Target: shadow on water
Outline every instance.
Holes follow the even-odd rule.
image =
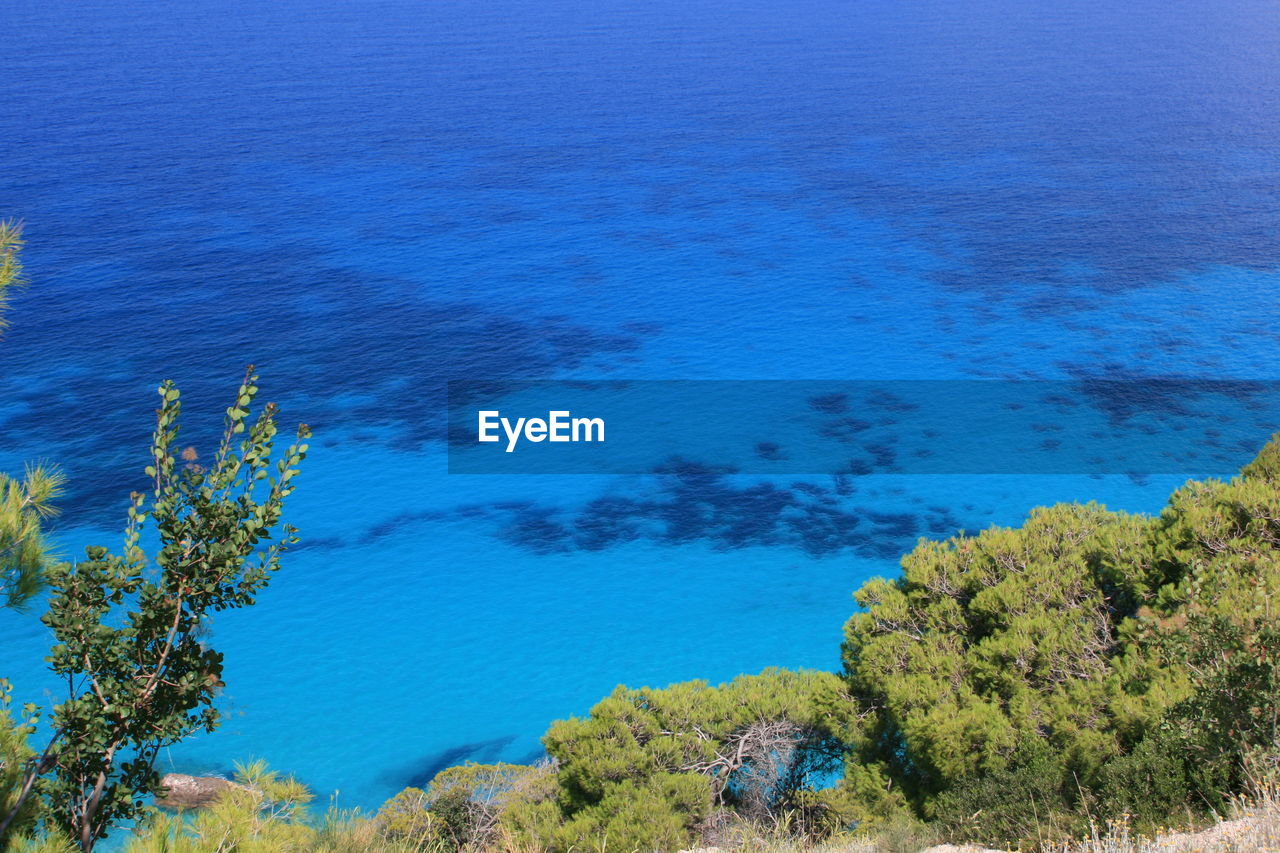
[[[415,451],[446,436],[446,378],[483,375],[496,381],[543,376],[635,350],[641,340],[634,331],[600,331],[554,315],[511,316],[496,308],[425,296],[413,281],[326,267],[308,250],[256,252],[220,247],[216,258],[192,251],[183,264],[188,274],[253,268],[265,282],[255,299],[273,306],[271,311],[246,311],[230,326],[183,318],[175,325],[141,321],[146,311],[104,306],[102,313],[55,311],[59,339],[93,342],[91,352],[69,352],[98,368],[49,377],[40,363],[10,362],[0,379],[0,397],[8,406],[0,421],[11,446],[39,448],[38,453],[58,461],[69,476],[65,522],[113,525],[124,515],[130,491],[148,485],[143,475],[154,406],[154,387],[165,377],[176,379],[184,395],[183,442],[208,455],[221,437],[222,413],[248,360],[260,367],[262,399],[280,402],[282,427],[305,419],[321,440],[342,430],[367,429],[363,440],[391,443],[397,450]],[[5,354],[42,353],[41,336],[49,334],[46,322],[15,322],[5,335]],[[166,269],[144,266],[138,276],[166,294],[177,284]],[[65,413],[92,414],[93,429],[86,429],[84,417],[66,417]],[[316,297],[315,281],[324,281],[323,299]],[[165,316],[180,316],[184,306],[177,304]],[[304,329],[306,334],[284,335],[280,329]],[[111,336],[98,333],[103,326],[116,330]]]
[[[446,768],[468,762],[491,763],[497,762],[505,749],[517,738],[514,734],[502,737],[460,744],[425,756],[409,764],[388,770],[382,776],[382,782],[399,790],[408,787],[426,788],[434,777]]]
[[[441,520],[451,515],[470,521],[488,522],[495,537],[534,554],[597,552],[639,540],[670,546],[704,543],[719,551],[762,546],[795,548],[814,558],[847,553],[878,559],[894,559],[912,549],[919,537],[944,538],[961,529],[981,529],[972,507],[965,507],[965,522],[951,508],[936,503],[906,510],[885,510],[879,494],[867,493],[860,502],[857,478],[847,474],[832,475],[827,483],[815,481],[778,482],[749,477],[683,460],[672,460],[653,475],[637,475],[626,480],[629,492],[602,494],[574,506],[559,506],[531,499],[464,505],[445,515],[436,511],[400,514],[374,525],[364,532],[362,541],[369,542],[400,533],[413,525]],[[910,504],[923,504],[923,499],[907,497]]]

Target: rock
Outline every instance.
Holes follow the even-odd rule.
[[[244,786],[221,777],[197,776],[175,773],[168,773],[163,776],[161,784],[164,790],[163,795],[157,795],[157,805],[166,809],[181,809],[200,808],[208,806],[220,795],[229,790],[249,790]]]

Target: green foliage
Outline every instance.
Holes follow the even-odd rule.
[[[511,802],[541,798],[553,789],[553,772],[548,765],[519,765],[499,763],[490,765],[470,764],[445,769],[432,780],[428,794],[431,812],[440,820],[442,837],[458,848],[484,849],[494,844],[502,833],[501,820]]]
[[[872,839],[875,850],[881,853],[917,853],[938,843],[939,837],[935,826],[928,824],[906,811],[894,811],[885,819],[874,823],[874,835],[866,835],[860,826],[860,837]]]
[[[51,602],[44,621],[57,640],[49,658],[52,670],[69,686],[69,697],[54,708],[50,723],[55,736],[41,760],[30,763],[27,773],[49,805],[50,817],[87,852],[118,821],[138,818],[159,780],[152,767],[158,751],[197,730],[213,731],[219,719],[212,702],[221,686],[222,656],[200,642],[200,634],[212,612],[250,605],[279,565],[280,553],[296,539],[292,527],[279,525],[283,505],[306,452],[306,426],[278,461],[272,458],[276,432],[276,407],[269,403],[255,421],[248,419],[257,388],[251,368],[227,414],[223,441],[209,467],[176,462],[180,392],[170,383],[163,383],[148,475],[154,480],[151,500],[135,494],[122,557],[95,546],[86,550],[87,560],[59,567],[50,574]],[[153,569],[149,569],[139,541],[143,524],[152,521],[160,544]]]
[[[431,802],[426,792],[419,788],[411,787],[402,791],[382,806],[375,819],[381,833],[385,838],[406,844],[415,850],[425,850],[446,844],[446,830],[439,816],[430,810]],[[450,846],[456,850],[456,842]]]
[[[18,480],[0,472],[0,606],[21,607],[29,602],[41,588],[45,570],[51,560],[41,529],[41,521],[57,513],[53,503],[61,494],[65,478],[55,469],[45,465],[27,468],[25,479]],[[8,306],[8,296],[12,289],[24,283],[19,255],[23,244],[20,225],[11,221],[0,221],[0,332],[6,324],[3,314]]]
[[[1272,440],[1240,476],[1227,483],[1214,481],[1190,482],[1174,493],[1160,518],[1155,540],[1159,571],[1163,584],[1152,608],[1153,616],[1169,617],[1214,613],[1234,619],[1236,614],[1264,614],[1268,600],[1280,600],[1280,521],[1280,479],[1272,472],[1273,461],[1280,457],[1280,441]]]
[[[42,530],[42,522],[57,514],[54,502],[62,494],[65,478],[58,470],[47,466],[32,466],[27,469],[24,479],[18,480],[0,472],[0,606],[22,608],[42,589],[47,572],[54,561]]]
[[[625,780],[610,785],[598,801],[571,814],[548,845],[551,849],[568,849],[590,845],[601,851],[663,851],[676,850],[688,845],[701,822],[708,818],[710,805],[706,780],[692,774],[660,772],[639,780]]]
[[[414,847],[383,837],[374,822],[355,814],[332,810],[319,821],[315,820],[308,809],[314,795],[295,779],[270,771],[264,763],[260,761],[238,766],[235,780],[239,786],[221,794],[213,804],[190,815],[170,815],[151,809],[125,846],[126,853],[305,853],[410,853],[440,849],[432,847]]]
[[[504,834],[504,819],[512,803],[530,804],[555,795],[554,775],[549,765],[481,764],[469,763],[445,769],[433,779],[426,791],[416,788],[405,789],[382,807],[375,820],[385,838],[410,845],[416,849],[481,850],[494,846]]]
[[[1190,482],[1175,493],[1160,518],[1153,538],[1162,583],[1152,607],[1140,612],[1141,641],[1175,668],[1188,674],[1192,690],[1171,708],[1132,753],[1107,769],[1103,800],[1112,811],[1120,807],[1148,823],[1162,822],[1170,812],[1226,808],[1229,796],[1244,791],[1250,782],[1248,760],[1260,751],[1275,751],[1280,735],[1280,614],[1275,603],[1280,595],[1280,440],[1274,440],[1231,482]]]
[[[3,313],[9,306],[8,298],[12,289],[24,283],[20,253],[23,243],[21,235],[21,224],[10,220],[0,221],[0,331],[3,331],[6,324]]]
[[[903,560],[903,576],[896,581],[874,580],[855,596],[864,609],[847,624],[844,651],[846,674],[856,697],[875,712],[852,738],[853,782],[878,799],[869,782],[872,776],[903,793],[922,814],[937,794],[1008,769],[1023,745],[1043,739],[1058,766],[1052,777],[1063,778],[1068,769],[1088,778],[1183,692],[1178,676],[1146,659],[1130,640],[1125,621],[1149,597],[1156,570],[1149,538],[1151,521],[1091,506],[1065,505],[1034,510],[1022,529],[993,529],[943,542],[923,542]]]
[[[1183,739],[1168,726],[1162,725],[1153,729],[1132,751],[1109,762],[1103,769],[1098,787],[1098,809],[1101,815],[1113,818],[1128,814],[1138,829],[1148,830],[1173,824],[1180,813],[1189,820],[1204,804],[1196,802],[1189,777],[1195,772],[1188,766]],[[1213,786],[1215,798],[1226,787]]]
[[[1248,760],[1259,753],[1275,752],[1280,740],[1280,630],[1271,614],[1191,613],[1178,621],[1178,629],[1163,638],[1173,657],[1191,673],[1194,689],[1186,699],[1169,709],[1163,722],[1133,752],[1110,768],[1108,798],[1143,820],[1158,821],[1173,807],[1224,810],[1232,794],[1243,792],[1250,784]]]
[[[307,824],[307,807],[313,797],[310,791],[291,777],[284,777],[268,769],[261,761],[238,766],[235,780],[240,787],[223,792],[209,807],[198,810],[189,818],[182,815],[168,815],[151,810],[144,813],[147,828],[134,836],[126,846],[126,853],[170,853],[202,853],[215,850],[260,851],[303,850],[313,831]]]
[[[1074,803],[1063,793],[1070,788],[1060,763],[1043,741],[1035,741],[1020,748],[1005,767],[951,788],[939,795],[931,804],[934,822],[952,840],[1031,849],[1050,841],[1061,841],[1082,830],[1084,822],[1074,812]]]
[[[330,809],[319,824],[303,849],[308,853],[445,853],[450,849],[446,844],[430,840],[417,841],[390,838],[382,832],[377,821],[363,816],[359,812]]]
[[[839,787],[819,788],[804,787],[797,790],[790,795],[785,806],[771,814],[766,821],[756,821],[757,825],[773,826],[788,838],[800,840],[805,843],[834,838],[844,833],[856,823],[856,810],[851,807],[852,803],[847,791]]]
[[[19,802],[28,766],[35,757],[27,742],[35,730],[38,717],[34,706],[26,706],[20,718],[15,719],[11,701],[11,687],[7,681],[0,679],[0,815],[14,814],[6,833],[0,834],[0,849],[9,837],[31,834],[36,828],[40,805],[40,800],[29,798],[23,803]]]
[[[589,717],[556,722],[543,740],[557,764],[558,796],[512,806],[507,821],[517,835],[557,851],[586,846],[612,850],[674,849],[691,841],[715,814],[728,810],[745,817],[764,818],[798,807],[818,805],[800,794],[821,784],[822,776],[838,765],[841,752],[839,738],[851,706],[838,678],[830,674],[773,670],[757,676],[744,676],[717,687],[694,681],[661,689],[620,687],[592,709]]]
[[[843,660],[850,689],[868,713],[847,734],[852,746],[843,787],[861,807],[865,827],[907,809],[937,820],[953,839],[1024,843],[1073,829],[1071,812],[1130,813],[1145,821],[1220,805],[1245,785],[1244,755],[1275,744],[1280,733],[1280,624],[1271,602],[1280,594],[1280,439],[1275,439],[1231,482],[1190,482],[1173,495],[1157,519],[1115,513],[1098,506],[1063,505],[1033,510],[1025,526],[921,544],[903,559],[901,579],[871,581],[855,596],[864,609],[847,624]]]
[[[78,846],[69,839],[55,832],[42,834],[33,837],[27,836],[13,838],[5,849],[6,853],[74,853]]]

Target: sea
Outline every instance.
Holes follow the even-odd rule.
[[[164,749],[160,770],[219,775],[258,757],[309,785],[321,801],[368,809],[454,763],[538,760],[551,721],[585,713],[614,687],[725,680],[773,666],[837,670],[853,592],[871,576],[893,577],[917,540],[1020,523],[1034,505],[1094,499],[1112,508],[1153,514],[1188,477],[1230,476],[1280,425],[1259,427],[1223,457],[1179,458],[1155,471],[912,472],[908,467],[750,474],[718,465],[713,441],[649,472],[458,471],[445,422],[450,382],[593,381],[1089,382],[1151,379],[1268,381],[1280,376],[1280,9],[1264,0],[515,0],[47,0],[7,3],[0,65],[0,216],[24,222],[27,287],[14,294],[0,345],[0,471],[56,462],[69,479],[50,537],[67,560],[94,544],[119,548],[130,491],[147,488],[148,441],[162,379],[183,389],[183,444],[207,460],[247,363],[286,425],[308,422],[315,437],[285,514],[302,538],[253,607],[216,614],[204,641],[225,654],[222,727]],[[37,600],[27,611],[0,611],[0,670],[19,701],[55,704],[64,692],[43,661],[52,640]]]

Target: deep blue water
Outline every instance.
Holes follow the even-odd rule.
[[[117,542],[127,493],[139,485],[157,382],[171,376],[187,396],[188,441],[205,450],[245,362],[259,365],[266,394],[317,432],[291,512],[306,540],[255,608],[219,617],[211,641],[227,653],[226,724],[169,751],[171,767],[206,772],[259,756],[347,804],[370,806],[450,762],[530,758],[550,720],[585,710],[615,685],[726,678],[769,665],[834,667],[852,590],[921,537],[1019,521],[1032,504],[1093,497],[1127,509],[1153,511],[1182,477],[880,476],[772,487],[741,478],[447,475],[441,435],[447,379],[1056,379],[1166,375],[1275,380],[1280,250],[1280,14],[1261,0],[740,2],[443,0],[120,3],[51,1],[8,5],[0,110],[0,215],[25,219],[31,287],[17,298],[0,352],[0,469],[42,457],[60,461],[72,479],[57,537],[66,552]],[[49,638],[34,614],[0,613],[0,669],[28,699],[52,687],[40,663]]]

